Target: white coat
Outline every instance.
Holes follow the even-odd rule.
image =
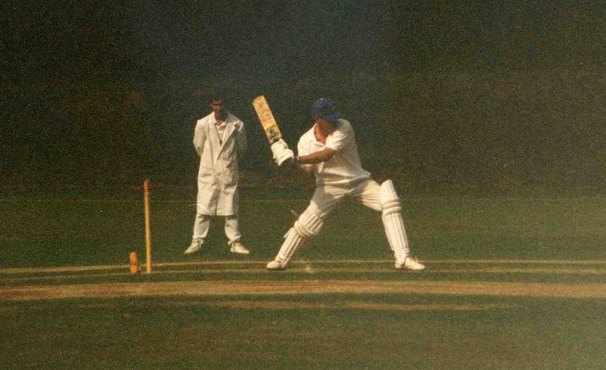
[[[244,123],[229,112],[225,121],[226,127],[222,138],[220,138],[216,127],[216,120],[213,112],[207,116],[197,121],[195,128],[193,143],[200,159],[198,178],[197,213],[214,216],[227,216],[237,214],[239,209],[238,181],[239,177],[239,160],[246,150],[247,144]]]

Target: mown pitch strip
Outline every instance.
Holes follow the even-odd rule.
[[[479,259],[475,260],[440,260],[420,261],[429,264],[432,271],[444,264],[453,265],[466,265],[473,264],[481,266],[484,265],[494,265],[507,266],[511,265],[542,266],[552,266],[550,269],[554,268],[553,266],[570,265],[577,266],[606,266],[606,260],[526,260],[504,259],[486,260]],[[0,268],[0,275],[39,273],[79,272],[113,270],[117,270],[128,271],[128,264],[111,265],[72,266],[50,267],[44,267]],[[223,269],[226,266],[240,266],[239,268],[246,266],[264,266],[267,261],[258,261],[252,260],[242,261],[220,260],[212,261],[170,262],[165,262],[153,263],[157,267],[174,267],[197,266],[205,266]],[[368,265],[392,265],[394,261],[385,259],[378,260],[364,259],[349,259],[347,260],[313,260],[308,262],[321,265],[327,264],[336,265]],[[297,266],[307,265],[307,262],[298,260],[292,263],[292,268],[297,268]],[[506,267],[498,267],[501,269],[506,269]]]
[[[268,281],[197,281],[91,284],[81,284],[9,287],[0,287],[0,300],[22,301],[85,298],[160,297],[174,296],[187,297],[257,295],[270,296],[328,294],[430,294],[476,296],[577,298],[606,298],[606,283],[543,283],[507,282],[447,281],[366,281],[335,280]]]
[[[254,296],[266,298],[299,295],[341,294],[346,295],[379,294],[431,294],[449,296],[533,297],[543,298],[606,299],[606,284],[599,276],[606,274],[605,261],[533,261],[499,260],[438,261],[429,262],[428,272],[414,273],[415,278],[408,280],[402,277],[408,273],[396,272],[388,260],[348,260],[344,261],[298,261],[286,272],[271,273],[263,269],[261,261],[199,261],[156,264],[155,276],[161,277],[162,281],[135,280],[108,283],[104,277],[121,275],[128,276],[128,265],[9,269],[0,269],[0,300],[11,301],[137,297],[221,297]],[[564,276],[573,274],[579,277],[594,277],[589,280],[555,282],[494,280],[474,279],[484,274],[523,274],[522,276],[549,274]],[[381,273],[381,279],[375,280],[356,276],[357,273]],[[196,274],[216,276],[216,279],[195,280]],[[449,274],[472,274],[461,280],[453,279]],[[322,275],[328,273],[346,273],[348,278]],[[166,281],[177,275],[188,276],[178,281]],[[91,283],[91,277],[103,279],[96,283]],[[254,278],[243,280],[241,273]],[[79,278],[88,278],[78,284]],[[57,284],[64,279],[66,284]]]

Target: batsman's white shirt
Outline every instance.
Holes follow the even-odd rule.
[[[298,154],[302,156],[323,150],[327,147],[334,150],[335,154],[332,158],[325,162],[311,165],[306,165],[313,167],[317,185],[349,185],[356,184],[362,181],[370,178],[370,173],[362,168],[355,138],[355,134],[350,122],[344,119],[339,119],[335,124],[336,130],[327,137],[326,144],[323,144],[316,139],[315,134],[315,125],[301,137],[298,143]]]

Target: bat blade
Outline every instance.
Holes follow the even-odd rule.
[[[272,144],[279,140],[282,136],[281,132],[278,125],[268,104],[265,97],[263,95],[256,97],[253,101],[253,106],[259,118],[262,127],[265,133],[270,144]]]

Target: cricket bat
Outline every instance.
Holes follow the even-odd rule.
[[[265,98],[263,95],[256,97],[253,101],[253,105],[258,116],[262,127],[266,135],[270,145],[278,141],[282,136],[281,132],[277,123]]]

